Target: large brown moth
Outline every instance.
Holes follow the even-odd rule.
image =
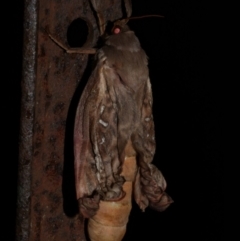
[[[127,19],[115,21],[109,35],[105,39],[104,46],[97,51],[96,56],[97,64],[90,77],[79,102],[76,114],[74,136],[75,174],[77,199],[79,200],[80,210],[84,217],[90,218],[95,215],[99,207],[100,200],[107,201],[117,201],[122,199],[126,195],[122,188],[125,180],[121,173],[125,155],[126,146],[130,143],[136,153],[137,165],[137,173],[134,182],[133,192],[135,200],[143,212],[147,206],[149,206],[160,211],[166,209],[172,201],[170,197],[165,193],[166,185],[165,179],[159,170],[151,163],[155,152],[155,142],[154,123],[152,113],[152,94],[149,76],[147,56],[141,47],[138,39],[126,24]]]

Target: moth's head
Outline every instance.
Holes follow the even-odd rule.
[[[108,31],[106,31],[106,34],[104,40],[103,38],[105,46],[110,46],[115,48],[119,50],[127,50],[132,52],[137,51],[140,49],[140,44],[138,40],[133,31],[132,32],[126,24],[128,21],[128,19],[122,19],[116,21],[111,24],[113,25],[109,25]]]
[[[127,25],[128,19],[120,19],[122,20],[117,20],[114,22],[109,22],[107,25],[105,33],[105,37],[108,36],[114,35],[118,35],[119,34],[130,30],[128,26]]]
[[[116,35],[121,33],[124,32],[129,31],[129,27],[126,25],[128,21],[128,19],[121,19],[123,20],[118,20],[113,23],[113,28],[112,26],[111,33],[112,35]]]

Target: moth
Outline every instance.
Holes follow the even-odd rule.
[[[110,32],[105,39],[104,45],[96,52],[96,65],[83,92],[79,103],[77,109],[75,121],[74,136],[75,176],[77,200],[79,200],[80,210],[84,217],[89,218],[93,217],[99,209],[99,204],[100,200],[107,201],[117,201],[122,199],[126,195],[122,188],[125,180],[121,173],[125,156],[126,145],[130,143],[136,153],[137,165],[137,172],[133,186],[133,192],[135,201],[143,211],[149,206],[159,211],[165,210],[170,204],[172,200],[165,191],[166,187],[166,182],[161,172],[151,163],[155,153],[155,143],[154,122],[152,112],[152,106],[153,100],[148,66],[147,55],[141,47],[140,43],[134,32],[127,25],[127,19],[122,19],[114,22]]]

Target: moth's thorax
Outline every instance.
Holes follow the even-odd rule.
[[[128,31],[121,32],[117,34],[110,35],[107,39],[105,43],[106,45],[114,47],[119,50],[123,50],[133,52],[138,52],[141,48],[140,43],[138,39],[135,35],[133,31],[128,30]]]
[[[105,63],[108,67],[112,68],[115,73],[120,77],[122,83],[132,89],[136,89],[147,80],[148,76],[148,64],[147,57],[144,51],[141,47],[138,39],[135,35],[133,31],[127,30],[115,35],[112,35],[107,38],[105,45],[100,51],[100,55],[104,57]]]

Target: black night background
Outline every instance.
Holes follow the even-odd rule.
[[[129,26],[134,30],[149,58],[149,69],[153,92],[153,112],[155,123],[157,150],[153,163],[162,171],[168,184],[167,192],[173,198],[174,202],[164,213],[159,213],[148,208],[145,213],[141,212],[135,204],[131,213],[127,232],[123,241],[132,240],[144,240],[143,236],[148,236],[148,240],[155,240],[168,241],[177,239],[193,241],[218,241],[223,240],[223,206],[222,183],[222,150],[220,145],[221,133],[220,119],[222,114],[216,95],[216,81],[213,77],[211,66],[213,60],[211,52],[213,33],[211,32],[210,9],[202,1],[150,0],[133,0],[133,16],[152,14],[161,14],[166,18],[148,18],[130,21]],[[23,1],[10,2],[6,11],[9,11],[7,27],[2,33],[5,42],[2,48],[7,50],[3,71],[1,108],[3,133],[2,142],[2,191],[1,198],[4,202],[2,208],[4,228],[1,233],[1,240],[14,241],[17,191],[18,143],[21,91],[22,44],[23,31],[22,26],[24,5]]]

